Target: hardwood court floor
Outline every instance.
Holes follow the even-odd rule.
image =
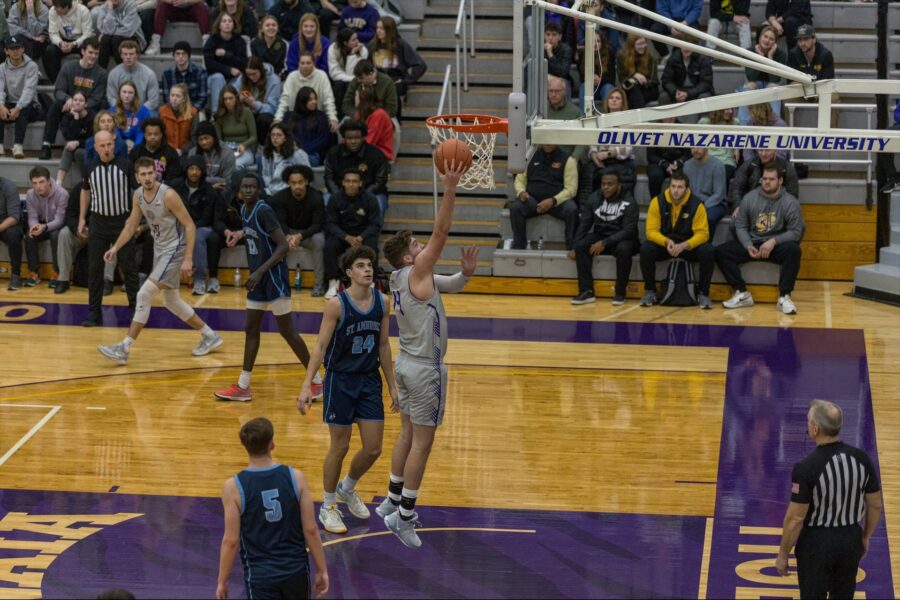
[[[571,322],[685,324],[863,330],[894,575],[899,574],[900,498],[900,309],[846,297],[850,284],[802,282],[794,295],[800,314],[786,318],[769,303],[738,311],[638,307],[634,301],[618,308],[601,299],[594,305],[573,308],[567,299],[476,295],[445,296],[448,314],[455,317],[526,319],[506,340],[451,339],[448,358],[451,374],[446,425],[438,436],[423,490],[423,505],[453,507],[538,509],[657,515],[713,515],[722,428],[728,349],[698,345],[677,347],[635,343],[599,345],[529,341],[529,329],[567,327]],[[56,297],[45,288],[0,294],[0,360],[4,365],[0,396],[0,487],[35,490],[217,496],[223,479],[243,466],[245,457],[235,435],[242,421],[264,413],[276,423],[276,457],[305,469],[316,499],[321,497],[321,464],[327,444],[327,430],[321,423],[321,404],[305,419],[295,411],[293,399],[304,373],[277,334],[264,333],[253,384],[255,400],[247,405],[214,402],[211,391],[231,383],[239,371],[243,339],[241,331],[224,331],[225,346],[206,358],[190,357],[196,334],[183,330],[147,328],[134,348],[128,367],[117,367],[96,353],[96,344],[117,342],[125,330],[29,323],[48,303],[86,303],[83,289]],[[359,486],[365,500],[383,493],[389,461],[386,453]],[[215,296],[185,297],[202,308],[241,309],[242,295],[230,288]],[[295,311],[320,312],[324,303],[303,293],[294,299]],[[57,406],[61,407],[14,453],[7,452]],[[385,445],[388,450],[396,434],[397,418],[386,419]],[[124,304],[124,294],[117,290],[107,304]],[[900,584],[895,576],[894,593],[900,597]],[[803,421],[786,425],[803,431]],[[772,500],[783,506],[786,494]],[[316,335],[303,334],[308,345]]]

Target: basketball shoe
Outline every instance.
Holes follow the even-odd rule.
[[[208,336],[201,336],[201,340],[196,348],[192,350],[192,355],[197,356],[204,356],[208,354],[213,350],[219,347],[223,344],[223,339],[217,333],[213,332],[213,334]]]
[[[386,496],[379,506],[375,509],[377,514],[383,518],[384,518],[398,511],[399,509],[397,505],[393,504],[389,498]]]
[[[121,342],[116,344],[106,346],[102,345],[98,346],[98,351],[104,356],[120,365],[124,365],[127,363],[129,352],[124,343]]]
[[[343,521],[342,514],[336,505],[331,506],[321,505],[319,513],[319,519],[325,530],[331,533],[341,534],[346,533],[347,529]]]
[[[338,482],[336,489],[336,494],[337,498],[346,504],[351,514],[360,519],[366,519],[370,518],[370,512],[355,489],[350,491],[344,491],[342,487],[342,482]]]
[[[417,513],[414,513],[410,520],[402,520],[398,511],[384,518],[385,526],[397,536],[403,544],[410,548],[419,548],[421,545],[421,541],[415,530],[416,525]]]
[[[224,389],[214,392],[215,397],[221,400],[244,402],[252,401],[251,389],[247,388],[242,388],[236,383]]]

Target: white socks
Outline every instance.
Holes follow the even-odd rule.
[[[244,389],[249,389],[250,385],[251,376],[251,372],[242,370],[238,382],[238,386]]]
[[[341,487],[344,492],[350,492],[354,490],[358,480],[350,478],[349,474],[341,481]]]
[[[337,502],[336,497],[336,492],[324,492],[324,504],[326,507],[335,506]]]

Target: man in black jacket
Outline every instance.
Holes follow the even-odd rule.
[[[312,296],[320,297],[325,295],[324,283],[325,279],[323,252],[325,244],[324,224],[325,218],[325,207],[321,191],[309,186],[314,177],[313,169],[304,165],[291,165],[283,171],[282,178],[289,186],[274,195],[268,202],[274,210],[288,241],[289,249],[303,248],[309,251],[312,257],[315,280]]]
[[[595,302],[592,270],[594,257],[603,254],[613,255],[616,259],[616,282],[612,304],[616,306],[624,304],[633,257],[639,247],[638,223],[640,214],[637,203],[631,199],[623,199],[618,173],[611,171],[602,175],[600,189],[591,194],[583,207],[575,245],[576,263],[578,275],[579,294],[571,300],[572,304],[580,305]]]
[[[681,103],[690,100],[712,96],[714,91],[712,59],[688,49],[680,49],[676,48],[669,57],[660,81],[664,92],[659,104]],[[694,43],[698,42],[694,37],[684,40]]]
[[[563,79],[571,83],[570,70],[573,63],[573,51],[571,46],[567,43],[562,43],[562,31],[560,25],[552,21],[545,24],[544,39],[544,56],[547,61],[547,70],[549,74]]]
[[[217,293],[220,289],[217,274],[223,239],[214,229],[216,207],[222,202],[220,195],[206,180],[206,164],[202,157],[194,155],[186,159],[184,176],[176,180],[171,186],[182,199],[196,227],[196,234],[192,260],[195,268],[192,294]]]
[[[379,201],[382,217],[388,209],[387,183],[390,175],[390,163],[381,151],[365,142],[367,129],[364,123],[354,120],[347,120],[340,126],[340,133],[344,142],[331,148],[325,158],[325,182],[328,194],[335,194],[342,190],[343,175],[349,169],[358,171],[362,178],[363,189],[376,197]]]
[[[329,281],[329,288],[324,297],[329,298],[337,295],[341,273],[338,263],[339,256],[349,247],[356,247],[363,244],[373,249],[378,255],[378,240],[383,224],[383,220],[378,202],[374,195],[362,189],[362,173],[351,169],[344,172],[342,190],[332,195],[326,207],[324,260],[325,274]]]
[[[810,0],[767,0],[765,15],[768,23],[775,28],[779,36],[785,35],[787,47],[789,51],[796,45],[796,34],[799,27],[803,24],[812,25],[813,21],[812,9]]]
[[[139,158],[146,157],[154,160],[156,167],[156,176],[157,180],[168,185],[172,186],[174,182],[184,176],[180,158],[176,150],[168,144],[165,137],[164,122],[158,118],[148,118],[140,125],[143,132],[143,142],[133,147],[128,157],[134,164]]]
[[[737,215],[737,208],[747,193],[760,186],[763,167],[774,161],[778,168],[784,181],[784,187],[794,198],[799,198],[799,180],[795,168],[791,162],[777,157],[775,150],[765,149],[756,150],[756,155],[752,160],[743,162],[735,172],[728,197],[728,201],[735,209],[733,216]]]

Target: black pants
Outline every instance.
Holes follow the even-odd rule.
[[[863,548],[862,543],[862,528],[858,525],[832,528],[816,527],[803,527],[796,546],[797,567],[801,599],[817,599],[829,597],[834,600],[852,599],[855,593],[857,572]]]
[[[260,113],[255,115],[255,120],[257,131],[257,138],[259,145],[259,151],[261,152],[266,143],[267,137],[272,124],[274,120],[274,115],[267,113]]]
[[[132,40],[140,45],[140,40],[138,36],[126,37],[104,34],[101,38],[98,63],[102,68],[107,69],[110,58],[113,58],[117,65],[121,63],[121,59],[118,50],[120,44],[126,40]]]
[[[647,104],[658,100],[660,93],[660,89],[659,84],[643,86],[636,84],[631,88],[625,91],[629,108],[644,108]]]
[[[50,239],[51,243],[54,271],[59,274],[57,258],[58,237],[61,229],[57,229],[52,231],[47,231],[43,233],[38,237],[24,236],[25,246],[29,270],[36,273],[39,272],[40,265],[39,248],[39,242]]]
[[[89,320],[101,321],[101,314],[104,280],[104,254],[117,239],[127,219],[128,214],[112,217],[94,214],[90,217],[88,245]],[[117,263],[123,272],[130,309],[134,310],[139,284],[134,241],[132,237],[117,253]]]
[[[667,170],[663,167],[657,164],[647,164],[646,171],[648,179],[648,185],[651,198],[657,197],[661,192],[664,181],[669,177]]]
[[[539,201],[530,195],[524,203],[517,198],[508,201],[508,206],[510,213],[510,219],[513,232],[513,240],[512,249],[525,249],[526,243],[527,229],[526,225],[527,219],[538,216],[537,207]],[[550,209],[547,214],[565,222],[565,238],[566,250],[574,249],[574,238],[577,231],[579,215],[574,199],[570,199]]]
[[[344,239],[334,236],[326,234],[323,256],[326,279],[344,279],[344,274],[339,265],[339,258],[350,246]],[[379,252],[378,247],[378,233],[363,238],[363,244],[373,249],[377,257]]]
[[[145,40],[150,41],[154,31],[154,24],[156,9],[152,8],[150,9],[140,10],[138,11],[141,23],[142,32]]]
[[[63,100],[55,99],[48,110],[45,120],[43,143],[52,145],[56,140],[62,116],[62,109],[65,103]]]
[[[9,249],[9,255],[11,267],[11,275],[20,275],[23,252],[22,246],[23,236],[22,229],[18,223],[0,233],[0,241],[6,243]]]
[[[0,121],[0,123],[15,123],[14,130],[14,143],[23,145],[28,125],[33,122],[40,120],[40,113],[33,103],[22,108],[17,118],[13,120]],[[7,102],[5,105],[7,109],[12,109],[17,105],[13,102]]]
[[[746,291],[746,284],[741,274],[740,265],[753,260],[740,241],[734,239],[716,247],[716,261],[724,277],[731,287],[740,292]],[[799,272],[802,252],[800,244],[796,242],[784,242],[776,245],[766,262],[771,262],[781,265],[779,281],[779,295],[783,296],[792,292]]]
[[[22,36],[24,39],[25,49],[25,54],[34,61],[37,62],[41,59],[48,45],[52,45],[49,41],[41,42],[34,39]]]
[[[616,262],[616,272],[615,295],[624,297],[629,279],[633,257],[638,247],[638,240],[624,240],[606,247],[602,254],[615,256]],[[579,292],[589,291],[593,292],[593,280],[592,269],[594,257],[590,253],[590,246],[603,238],[591,231],[589,234],[575,242],[576,264],[578,276]]]
[[[304,571],[279,581],[260,581],[251,579],[249,583],[245,584],[248,598],[263,600],[281,600],[306,599],[310,597],[310,581],[308,571]]]
[[[715,249],[710,243],[704,243],[696,248],[681,253],[678,258],[684,259],[690,263],[699,262],[700,268],[698,287],[698,293],[708,297],[711,280],[715,266]],[[645,291],[656,291],[656,262],[672,258],[665,248],[649,241],[644,241],[640,248],[640,264],[645,287]]]
[[[58,75],[61,69],[62,62],[64,57],[69,55],[80,56],[80,50],[78,46],[74,46],[70,52],[64,52],[57,44],[50,43],[44,52],[43,59],[43,65],[47,76],[50,81],[55,83]]]

